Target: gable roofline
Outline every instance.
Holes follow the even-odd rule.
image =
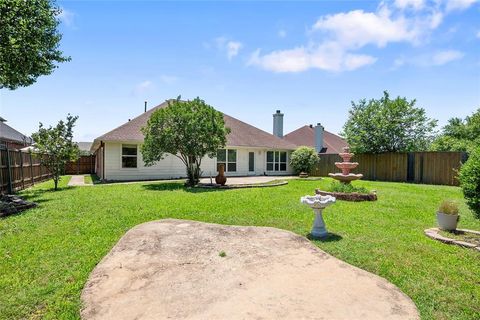
[[[300,127],[284,136],[284,140],[285,139],[294,144],[298,147],[303,146],[315,147],[315,140],[314,128],[309,125],[305,125]],[[324,144],[324,151],[321,153],[337,153],[342,152],[342,148],[348,145],[345,139],[338,135],[328,131],[324,130],[323,142]]]
[[[247,146],[291,150],[296,149],[295,145],[287,141],[254,126],[221,112],[224,117],[225,125],[231,128],[232,132],[227,137],[227,146],[249,147]],[[143,142],[144,138],[140,130],[141,127],[145,126],[152,113],[160,108],[167,107],[173,99],[169,99],[121,125],[94,139],[90,152],[95,152],[99,147],[101,142],[125,141],[126,142]]]

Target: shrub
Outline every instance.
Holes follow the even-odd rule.
[[[457,203],[451,200],[444,200],[440,205],[437,211],[446,214],[450,214],[454,215],[459,213],[459,208]]]
[[[460,184],[463,191],[464,196],[470,209],[473,211],[474,215],[477,219],[480,219],[480,147],[476,147],[470,154],[468,159],[466,163],[464,163],[460,170],[459,175]]]
[[[295,172],[298,174],[302,172],[309,173],[314,167],[319,160],[318,154],[314,149],[310,147],[303,146],[296,149],[291,155],[290,159],[290,163]]]
[[[366,194],[370,193],[369,190],[363,187],[357,187],[350,183],[346,184],[346,183],[337,182],[333,181],[330,186],[329,190],[330,192],[349,193],[357,193]]]

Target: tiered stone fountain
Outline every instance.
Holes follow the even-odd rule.
[[[329,176],[343,183],[349,183],[355,180],[361,179],[364,176],[361,174],[356,174],[350,173],[350,170],[356,168],[359,163],[357,162],[350,162],[350,161],[354,155],[353,153],[350,153],[349,147],[343,147],[343,153],[338,154],[342,158],[343,162],[335,162],[336,167],[343,171],[340,173],[329,173]]]
[[[340,181],[341,183],[348,184],[355,180],[361,179],[363,176],[362,174],[358,174],[350,173],[350,171],[358,166],[358,162],[351,162],[351,160],[354,155],[355,154],[351,153],[348,147],[344,147],[343,152],[339,154],[343,161],[344,162],[334,162],[337,168],[341,169],[342,173],[329,173],[329,176],[336,180]],[[318,189],[316,189],[316,194],[324,196],[329,195],[334,196],[337,200],[354,201],[377,201],[377,196],[375,191],[368,193],[364,193],[352,192],[348,193],[338,192],[329,192]]]

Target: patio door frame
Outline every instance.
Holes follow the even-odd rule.
[[[255,151],[249,151],[248,154],[248,174],[251,175],[255,175]],[[251,161],[253,161],[252,166],[253,164],[253,170],[250,170],[251,166]],[[251,159],[251,155],[253,154],[253,156]]]

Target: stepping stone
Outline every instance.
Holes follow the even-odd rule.
[[[82,292],[83,307],[80,313],[83,319],[278,319],[420,319],[413,301],[385,279],[345,263],[320,250],[305,238],[284,230],[262,227],[227,226],[182,220],[167,219],[141,224],[128,231],[92,272]]]

